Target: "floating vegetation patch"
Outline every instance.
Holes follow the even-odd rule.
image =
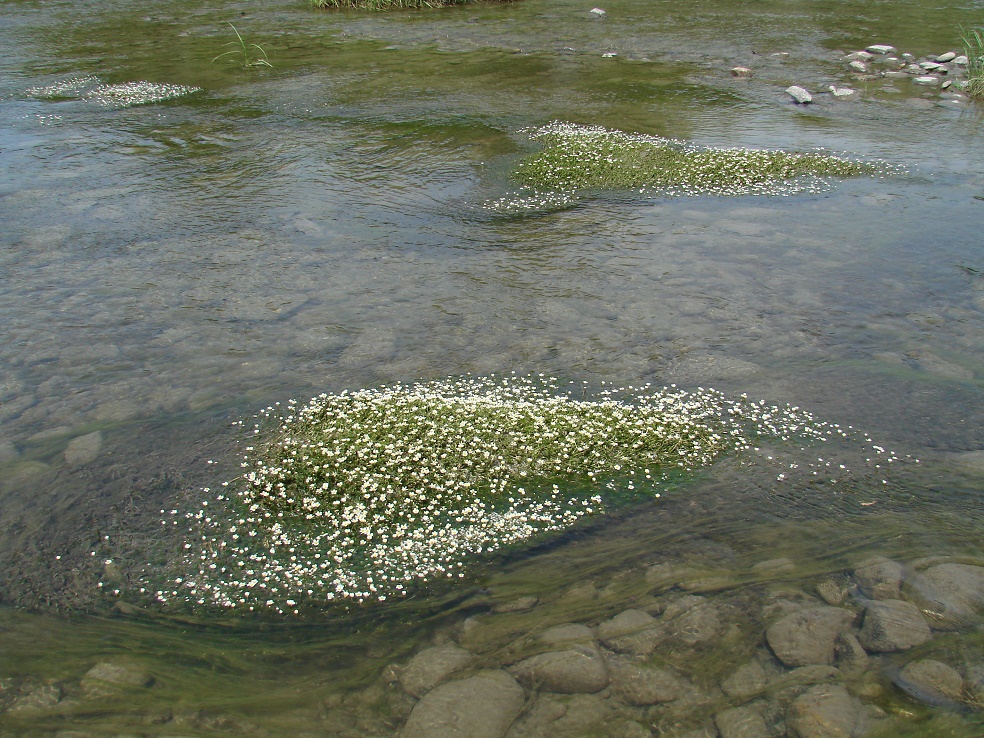
[[[95,75],[72,78],[49,86],[29,88],[25,91],[27,95],[40,99],[79,99],[95,102],[108,107],[122,108],[161,102],[199,92],[201,88],[182,85],[166,84],[141,81],[116,84],[103,84]]]
[[[863,162],[821,152],[801,153],[733,148],[702,147],[688,142],[598,127],[591,127],[554,121],[549,125],[524,131],[533,140],[542,144],[542,149],[522,160],[513,174],[523,187],[518,194],[487,202],[486,208],[501,212],[521,212],[545,209],[540,204],[546,202],[548,210],[559,197],[573,202],[577,193],[592,190],[637,190],[643,194],[670,196],[718,195],[722,196],[763,195],[783,196],[823,191],[829,187],[832,178],[887,175],[901,170],[882,162]]]
[[[309,0],[314,7],[325,9],[331,8],[338,9],[352,8],[379,11],[386,10],[435,8],[466,4],[475,0]]]
[[[242,462],[244,474],[216,495],[210,491],[196,510],[166,512],[161,525],[186,531],[182,560],[170,575],[155,567],[143,574],[139,593],[116,591],[123,596],[147,597],[166,607],[262,611],[293,615],[331,603],[380,601],[417,592],[425,583],[462,577],[466,565],[478,556],[569,528],[584,518],[644,497],[658,497],[668,479],[756,447],[762,439],[813,444],[853,435],[797,407],[769,405],[742,397],[733,400],[714,390],[683,391],[676,388],[628,387],[604,390],[588,397],[580,385],[561,386],[552,378],[510,375],[464,378],[321,395],[302,406],[293,401],[256,415]],[[895,458],[874,446],[870,456]]]

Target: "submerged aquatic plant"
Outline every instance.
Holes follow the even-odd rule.
[[[657,497],[670,476],[709,465],[721,456],[750,450],[763,435],[775,441],[824,441],[847,433],[799,408],[725,397],[715,390],[641,387],[610,388],[588,398],[548,377],[512,376],[456,379],[321,395],[302,406],[293,401],[258,414],[242,464],[245,474],[190,512],[171,511],[161,524],[186,527],[185,553],[175,574],[165,581],[146,576],[143,590],[163,605],[273,611],[284,615],[329,602],[358,602],[407,595],[429,581],[460,577],[473,557],[569,528],[583,518],[643,496]]]
[[[521,194],[488,203],[490,209],[509,212],[538,209],[540,201],[554,199],[562,192],[569,198],[582,190],[638,190],[645,193],[667,195],[784,195],[826,189],[829,178],[885,174],[891,169],[883,163],[862,162],[820,152],[802,153],[734,148],[703,147],[678,140],[556,121],[548,125],[524,131],[531,139],[543,144],[541,150],[524,158],[513,174],[525,189]]]
[[[346,8],[352,8],[368,10],[415,9],[444,7],[468,3],[473,0],[309,0],[315,8],[333,8],[337,9]]]
[[[95,102],[107,107],[122,108],[161,102],[199,92],[201,88],[190,86],[139,81],[114,84],[104,84],[97,77],[89,75],[70,79],[44,87],[32,87],[25,91],[29,96],[41,99],[79,99]]]
[[[984,29],[976,28],[963,33],[962,37],[968,62],[967,70],[968,76],[968,84],[965,90],[971,97],[984,98]]]
[[[219,55],[214,58],[211,63],[213,63],[219,59],[228,56],[236,56],[241,61],[243,68],[247,68],[263,66],[272,68],[272,64],[268,60],[267,54],[261,45],[253,43],[247,44],[244,40],[239,32],[231,22],[228,23],[236,36],[237,40],[226,43],[225,46],[233,46],[234,48]],[[259,54],[254,56],[250,50],[255,50]]]

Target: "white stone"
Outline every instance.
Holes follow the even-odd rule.
[[[878,44],[869,46],[866,50],[871,53],[881,55],[893,54],[897,51],[895,47],[889,45]]]
[[[853,95],[857,92],[853,89],[849,88],[839,88],[832,85],[828,88],[833,96],[838,97],[848,97]]]
[[[956,52],[950,51],[936,57],[936,61],[940,63],[946,63],[955,60],[957,56]]]
[[[874,55],[866,51],[856,51],[844,57],[844,60],[849,61],[861,61],[863,62],[871,60],[874,56]]]
[[[944,68],[942,64],[930,61],[925,61],[918,64],[923,69],[927,71],[936,71]]]
[[[969,64],[969,60],[967,56],[961,55],[956,57],[952,60],[955,65],[965,66]]]
[[[795,102],[799,104],[806,104],[812,102],[812,95],[805,89],[799,86],[791,86],[786,88],[785,92],[792,97]]]
[[[747,78],[752,76],[752,70],[749,68],[741,66],[736,66],[730,70],[730,74],[735,77],[743,78]]]
[[[606,15],[606,11],[600,8],[596,7],[590,10],[589,12],[594,15],[598,17],[603,17]]]
[[[602,55],[602,58],[613,58],[617,56],[617,53],[613,52],[607,52]]]
[[[934,76],[921,76],[919,77],[914,77],[911,81],[915,84],[926,86],[937,86],[940,82],[939,78]]]
[[[858,61],[851,61],[848,66],[854,71],[860,73],[864,73],[868,71],[867,67],[864,62]]]

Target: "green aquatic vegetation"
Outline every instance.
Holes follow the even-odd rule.
[[[978,98],[984,97],[984,29],[976,28],[963,33],[962,37],[968,62],[967,72],[968,76],[968,85],[965,90],[970,96]]]
[[[352,8],[379,11],[385,10],[434,8],[465,4],[472,0],[309,0],[314,7],[323,9],[330,8],[340,9],[345,8]]]
[[[886,164],[862,162],[821,152],[803,153],[732,148],[701,147],[691,143],[654,136],[560,122],[554,122],[546,126],[525,131],[531,139],[541,144],[541,149],[521,160],[513,174],[525,190],[517,197],[510,197],[488,204],[491,209],[508,211],[513,210],[553,208],[571,202],[577,192],[588,190],[638,190],[645,193],[667,195],[744,195],[753,194],[784,195],[825,189],[828,178],[886,174],[890,168]]]
[[[641,498],[658,498],[667,483],[725,456],[749,451],[763,435],[775,441],[822,442],[847,433],[799,408],[728,398],[715,390],[641,387],[610,388],[588,396],[581,385],[562,387],[555,378],[510,375],[464,378],[321,395],[302,405],[294,401],[265,410],[256,417],[242,461],[243,474],[191,511],[166,512],[161,525],[184,532],[184,551],[171,577],[162,580],[158,569],[144,575],[141,592],[117,591],[122,596],[146,596],[169,608],[213,608],[295,614],[333,602],[380,601],[415,593],[426,583],[463,577],[466,566],[478,557],[571,528],[581,520]]]
[[[157,103],[200,92],[201,88],[188,86],[144,81],[135,81],[116,84],[105,84],[95,76],[89,75],[68,79],[51,85],[28,88],[25,92],[29,96],[40,99],[57,100],[77,99],[97,103],[106,107],[123,108]]]
[[[247,68],[263,66],[272,68],[272,64],[268,60],[267,54],[261,45],[253,43],[247,44],[244,40],[239,32],[230,21],[229,24],[236,36],[237,40],[226,43],[225,46],[233,46],[234,48],[219,55],[212,59],[212,63],[223,57],[230,56],[236,57],[242,64],[243,68]],[[252,50],[258,51],[258,55],[254,55]]]

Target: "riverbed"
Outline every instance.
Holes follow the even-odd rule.
[[[672,735],[732,735],[727,709],[771,736],[793,735],[792,705],[812,689],[842,689],[874,735],[981,735],[981,611],[957,625],[931,621],[933,638],[908,650],[866,650],[863,668],[831,655],[830,672],[798,675],[764,633],[777,620],[809,607],[848,609],[854,619],[838,637],[861,633],[871,599],[920,604],[912,587],[942,565],[982,567],[984,312],[984,143],[980,107],[949,88],[883,76],[884,65],[859,75],[843,57],[876,43],[916,57],[962,51],[960,29],[980,22],[979,8],[902,4],[706,1],[689,5],[631,0],[601,5],[541,0],[409,12],[317,11],[302,3],[16,2],[0,9],[0,243],[0,362],[0,599],[0,723],[9,735],[394,735],[431,690],[493,672],[517,679],[523,693],[509,735]],[[160,522],[240,474],[242,420],[277,402],[382,385],[512,373],[554,376],[593,388],[668,384],[796,406],[858,434],[823,449],[767,442],[754,452],[669,481],[659,498],[635,502],[547,540],[479,558],[454,585],[435,583],[402,601],[327,608],[296,620],[169,609],[138,592],[142,576],[180,561],[182,537]],[[888,165],[889,174],[834,180],[807,191],[736,197],[639,192],[582,192],[562,206],[506,212],[489,204],[524,195],[510,173],[537,146],[525,132],[556,120],[722,147],[829,152]],[[653,653],[618,644],[606,623],[628,610],[665,622],[697,611],[702,631],[665,631],[657,665],[678,680],[673,699],[628,698],[615,676],[622,657],[652,666]],[[549,689],[517,666],[547,650],[539,635],[570,623],[591,632],[550,646],[555,653],[583,647],[607,663],[604,683]],[[897,675],[913,659],[938,661],[960,674],[960,697],[928,698]],[[469,655],[427,689],[399,680],[413,655],[432,647],[460,649]],[[133,81],[175,86],[169,99],[134,106],[104,90]],[[901,568],[896,589],[874,596],[864,567],[887,561]],[[730,692],[728,678],[753,661],[762,672],[760,687]],[[794,84],[814,92],[813,103],[797,105],[784,90]],[[866,459],[873,443],[899,460],[879,465]]]

